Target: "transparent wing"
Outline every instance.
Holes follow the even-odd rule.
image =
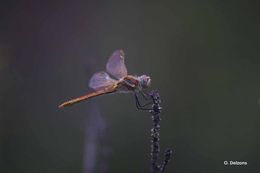
[[[119,79],[127,75],[127,69],[125,65],[124,58],[124,54],[123,50],[116,50],[110,57],[106,65],[106,71],[113,76],[118,79]]]
[[[89,82],[89,87],[95,90],[97,90],[97,89],[113,85],[113,84],[117,81],[111,78],[110,77],[106,72],[102,71],[101,72],[95,73],[91,78]]]

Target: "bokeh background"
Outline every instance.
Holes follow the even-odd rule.
[[[259,2],[238,0],[220,1],[183,1],[179,0],[157,1],[89,1],[85,0],[69,1],[52,0],[42,1],[11,0],[0,2],[0,133],[1,137],[0,164],[0,173],[27,173],[114,172],[149,172],[150,164],[150,145],[149,141],[151,121],[148,113],[136,110],[132,95],[113,95],[102,97],[62,110],[57,108],[58,104],[70,98],[82,95],[88,91],[88,81],[93,73],[104,69],[107,60],[113,51],[120,48],[125,51],[128,70],[130,74],[149,74],[152,78],[152,88],[160,91],[163,109],[161,127],[161,150],[171,146],[174,150],[174,158],[169,164],[165,172],[217,172],[260,172],[259,162],[260,158],[260,73],[259,32],[260,28],[259,17]],[[249,166],[224,166],[223,160],[247,161]]]

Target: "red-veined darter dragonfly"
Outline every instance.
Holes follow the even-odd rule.
[[[107,94],[114,93],[134,93],[137,99],[136,93],[140,93],[140,91],[143,95],[143,89],[147,88],[151,83],[151,79],[149,76],[145,75],[138,76],[128,75],[124,60],[124,52],[121,50],[116,50],[110,57],[106,65],[106,72],[103,71],[95,73],[91,78],[89,82],[89,87],[95,90],[84,95],[82,96],[65,102],[58,106],[61,108],[72,105],[91,98]],[[110,78],[109,74],[115,78],[116,79]],[[140,105],[138,99],[137,101],[137,106]]]

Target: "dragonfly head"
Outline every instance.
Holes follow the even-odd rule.
[[[151,84],[151,78],[150,77],[146,75],[141,75],[143,76],[138,77],[140,82],[140,84],[142,88],[146,88],[150,86]]]

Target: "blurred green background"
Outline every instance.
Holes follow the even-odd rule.
[[[151,121],[148,113],[136,110],[133,95],[113,95],[102,97],[62,110],[57,109],[57,105],[70,98],[82,95],[88,91],[88,81],[93,73],[104,69],[107,60],[113,51],[120,48],[125,51],[129,74],[149,74],[152,78],[152,88],[160,91],[163,109],[161,127],[161,150],[171,146],[174,150],[174,158],[169,164],[165,172],[187,173],[196,172],[200,173],[217,172],[260,172],[259,162],[260,158],[260,83],[259,32],[259,1],[182,1],[178,0],[158,1],[58,1],[26,1],[13,0],[0,2],[0,131],[1,139],[0,162],[0,173],[36,173],[105,172],[149,172],[150,164],[150,135]],[[224,166],[223,160],[248,161],[248,166]]]

